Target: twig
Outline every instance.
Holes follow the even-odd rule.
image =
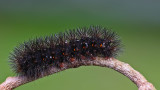
[[[96,66],[107,67],[115,70],[121,73],[126,76],[133,82],[137,85],[138,89],[139,90],[156,90],[154,86],[145,79],[143,75],[142,75],[137,71],[132,68],[129,64],[125,63],[113,58],[111,58],[107,60],[103,59],[105,58],[96,57],[96,60],[90,61],[92,60],[84,60],[80,61],[76,60],[75,62],[72,62],[72,64],[64,63],[64,68],[59,69],[55,67],[54,67],[49,70],[49,74],[57,73],[58,72],[62,71],[66,69],[72,68],[76,68],[83,65],[84,66],[94,65]],[[18,76],[16,77],[8,77],[5,82],[3,82],[0,86],[0,90],[11,90],[19,86],[32,81],[37,80],[35,79],[30,80],[23,76],[19,77]],[[41,78],[45,76],[47,76],[47,74],[45,73],[42,74],[44,75],[39,78]]]

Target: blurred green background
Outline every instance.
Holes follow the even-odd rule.
[[[160,1],[158,0],[0,0],[0,84],[9,76],[14,76],[15,74],[11,71],[8,60],[8,57],[10,53],[18,44],[38,36],[43,36],[57,33],[63,31],[67,29],[72,29],[78,27],[93,25],[100,25],[111,29],[119,34],[124,45],[124,52],[117,58],[121,60],[128,63],[145,76],[150,82],[154,84],[157,89],[160,89],[160,62],[159,58],[160,54]],[[91,66],[83,67],[75,69],[71,69],[49,76],[35,81],[16,88],[16,90],[79,90],[137,90],[137,88],[128,78],[113,70],[106,68]]]

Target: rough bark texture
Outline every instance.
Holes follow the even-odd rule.
[[[133,82],[137,85],[138,89],[139,90],[156,90],[154,86],[145,79],[144,76],[137,71],[132,68],[129,64],[125,63],[113,58],[111,58],[107,60],[103,59],[105,58],[96,57],[96,59],[92,61],[88,60],[76,61],[71,64],[65,63],[64,64],[64,68],[59,69],[55,67],[51,68],[50,68],[49,72],[50,72],[51,75],[52,74],[62,71],[66,69],[72,68],[76,68],[80,66],[87,66],[92,65],[96,66],[107,67],[115,70],[121,73],[126,76]],[[32,81],[37,80],[35,79],[27,79],[27,78],[23,76],[19,77],[18,76],[16,77],[8,77],[5,82],[4,81],[1,85],[0,83],[0,90],[11,90],[19,86]],[[43,72],[43,76],[39,77],[41,78],[48,75],[49,74],[44,73]]]

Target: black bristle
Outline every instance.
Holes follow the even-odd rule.
[[[38,38],[25,42],[18,47],[16,47],[14,51],[10,56],[11,65],[16,73],[19,75],[27,76],[29,78],[37,78],[41,76],[43,76],[43,72],[47,72],[48,69],[53,66],[58,68],[62,68],[61,64],[65,62],[69,63],[73,62],[74,58],[76,60],[80,60],[84,59],[85,56],[85,60],[93,60],[90,58],[95,57],[100,57],[109,58],[116,57],[121,48],[121,44],[118,35],[111,31],[105,28],[98,26],[91,26],[88,28],[80,28],[72,30],[69,30],[63,33],[63,32],[54,35],[43,37]]]

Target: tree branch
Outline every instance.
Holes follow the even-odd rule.
[[[154,86],[145,79],[144,76],[137,71],[132,68],[129,64],[125,63],[113,58],[108,58],[110,59],[106,60],[105,59],[100,57],[96,57],[96,59],[91,61],[92,60],[85,60],[79,61],[77,60],[71,63],[72,64],[66,63],[64,63],[64,68],[58,69],[60,68],[53,67],[48,70],[50,71],[48,71],[41,76],[39,77],[41,78],[48,75],[49,72],[49,75],[52,74],[65,70],[71,68],[76,68],[80,66],[86,66],[93,65],[97,66],[106,67],[113,69],[121,73],[125,76],[127,77],[133,82],[137,85],[138,89],[139,90],[156,90]],[[0,90],[11,90],[19,86],[32,81],[37,80],[35,79],[29,79],[26,77],[22,76],[19,76],[15,77],[8,77],[5,82],[3,82],[0,86]]]

